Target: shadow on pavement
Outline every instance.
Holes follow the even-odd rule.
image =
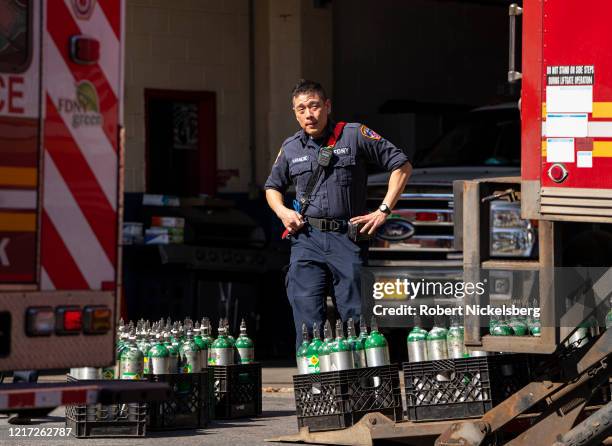
[[[156,431],[146,430],[146,437],[155,438],[168,438],[169,436],[173,437],[188,437],[206,435],[211,434],[205,430],[206,428],[202,429],[178,430],[172,430]]]
[[[279,411],[271,410],[265,410],[264,412],[263,410],[261,417],[263,418],[278,417],[291,416],[295,416],[297,411],[293,410],[277,410]]]

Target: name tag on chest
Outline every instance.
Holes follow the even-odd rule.
[[[293,164],[304,162],[309,160],[309,156],[307,154],[306,156],[302,156],[297,158],[293,158],[291,161],[292,165]]]
[[[343,147],[341,148],[335,148],[333,149],[333,153],[338,156],[347,155],[349,155],[351,151],[350,147]]]

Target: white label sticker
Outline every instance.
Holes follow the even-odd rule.
[[[548,113],[546,121],[546,137],[587,137],[588,131],[588,114],[554,114]]]
[[[582,168],[592,168],[592,151],[577,151],[577,167]]]
[[[547,157],[547,162],[559,162],[572,163],[575,161],[574,152],[574,138],[547,138],[547,145],[546,149]]]
[[[592,85],[583,85],[579,86],[546,86],[546,109],[547,113],[591,113],[593,101],[593,89]]]

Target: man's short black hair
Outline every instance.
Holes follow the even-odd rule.
[[[311,93],[317,93],[324,102],[327,98],[326,92],[320,83],[310,80],[300,79],[294,87],[291,96],[292,100],[298,96],[302,94]]]

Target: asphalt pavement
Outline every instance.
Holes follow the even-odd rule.
[[[65,427],[63,407],[57,408],[46,417],[33,419],[31,425],[17,426],[9,424],[6,417],[0,415],[0,445],[13,446],[29,445],[38,446],[99,446],[162,446],[230,445],[234,446],[245,445],[268,445],[281,444],[265,442],[266,439],[297,432],[294,396],[292,386],[292,375],[296,372],[294,368],[263,368],[263,412],[261,417],[247,419],[225,420],[213,420],[206,429],[157,432],[147,432],[146,437],[134,438],[122,438],[78,439],[71,436],[60,437],[60,429]],[[65,376],[43,376],[40,381],[61,381]],[[32,437],[37,432],[44,432],[51,435]]]

